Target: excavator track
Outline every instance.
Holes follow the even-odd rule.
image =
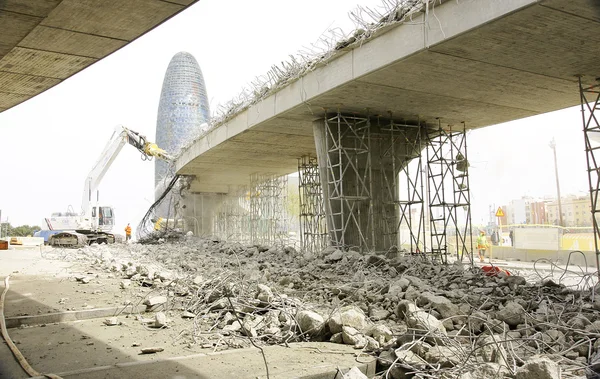
[[[79,231],[71,231],[67,232],[63,232],[52,235],[49,239],[49,245],[56,247],[68,247],[77,248],[95,243],[102,244],[110,244],[115,243],[115,237],[113,234],[101,232],[93,233],[87,233]]]

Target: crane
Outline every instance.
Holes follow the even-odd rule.
[[[54,213],[51,218],[44,219],[49,230],[58,230],[62,231],[49,237],[49,243],[54,246],[78,246],[88,243],[113,243],[115,239],[113,234],[109,233],[114,225],[114,212],[111,206],[100,206],[98,188],[102,180],[114,161],[121,151],[125,144],[129,144],[136,148],[141,154],[142,160],[151,160],[155,158],[171,162],[174,158],[154,143],[148,141],[144,136],[119,124],[115,129],[99,158],[85,179],[80,214],[70,211],[63,213]]]

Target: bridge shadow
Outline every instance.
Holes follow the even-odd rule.
[[[166,361],[167,354],[140,355],[141,347],[132,349],[130,343],[126,346],[118,341],[120,336],[132,334],[127,325],[109,327],[101,326],[104,318],[66,323],[52,323],[14,328],[9,328],[8,332],[11,338],[23,355],[34,369],[43,374],[52,373],[68,378],[165,378],[182,379],[193,378],[208,379],[208,377],[175,360]],[[10,288],[5,300],[4,311],[9,326],[15,324],[11,316],[29,314],[47,314],[61,311],[54,306],[34,300],[29,293],[20,293],[18,282],[25,278],[21,276],[14,282],[11,277]],[[5,341],[1,338],[0,349],[0,379],[30,378],[20,366]],[[101,335],[103,327],[107,333],[111,333],[116,337],[108,343],[93,336]],[[160,346],[167,350],[171,345],[169,340]],[[5,289],[3,276],[0,285],[0,293]],[[143,347],[150,347],[145,345],[144,336],[139,335]],[[127,322],[132,323],[133,319],[129,318]]]

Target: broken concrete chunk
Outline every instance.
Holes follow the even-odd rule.
[[[167,302],[167,297],[165,296],[156,296],[145,300],[143,304],[150,308],[158,305],[163,304]]]
[[[338,333],[337,333],[331,336],[330,341],[330,342],[335,343],[342,344],[344,343],[343,338],[342,332]]]
[[[515,379],[561,379],[561,371],[557,363],[546,357],[535,357],[526,361],[525,364],[516,371]]]
[[[131,284],[131,280],[124,280],[120,282],[120,287],[121,289],[125,289],[129,287]]]
[[[459,365],[461,361],[454,351],[448,347],[440,346],[434,346],[429,348],[425,355],[425,359],[430,363],[437,363],[444,367],[453,367]]]
[[[415,329],[426,331],[433,337],[440,335],[447,336],[447,332],[442,322],[440,321],[430,314],[420,309],[414,304],[411,302],[404,300],[399,303],[396,311],[399,317],[404,318],[408,326]]]
[[[390,315],[390,312],[386,310],[380,309],[371,309],[369,313],[370,318],[374,321],[378,321],[387,319]]]
[[[143,348],[141,351],[142,354],[150,354],[164,351],[164,349],[159,347],[152,347],[148,348]]]
[[[321,330],[324,323],[324,320],[322,316],[315,312],[306,310],[307,311],[301,311],[296,315],[296,319],[300,328],[303,333],[307,333],[313,335],[320,334]]]
[[[112,326],[119,325],[119,321],[117,317],[112,317],[104,320],[104,324],[108,326]]]
[[[342,379],[367,379],[369,378],[356,367],[353,367],[352,369],[345,374],[343,374]]]
[[[184,318],[195,318],[196,316],[195,314],[191,312],[186,311],[182,313],[181,317]]]
[[[224,326],[223,329],[223,331],[227,331],[231,332],[240,331],[242,328],[242,326],[239,321],[235,320],[232,324]]]
[[[367,321],[366,316],[363,311],[359,308],[354,306],[347,306],[349,307],[344,307],[337,311],[333,313],[328,321],[328,325],[331,333],[337,333],[341,332],[343,326],[348,326],[354,328],[358,330],[362,330],[366,328],[368,324]]]
[[[392,332],[387,326],[383,325],[375,325],[370,328],[369,329],[367,335],[372,337],[381,344],[386,344],[384,343],[391,339],[393,335]]]
[[[432,293],[428,292],[423,292],[417,301],[417,305],[424,306],[422,305],[430,304],[434,309],[440,313],[443,318],[448,318],[460,314],[460,311],[457,305],[453,304],[450,300],[443,296],[437,296]]]
[[[396,349],[395,354],[397,358],[400,363],[404,363],[413,367],[418,368],[422,368],[426,367],[427,363],[425,360],[416,354],[409,350]]]
[[[335,250],[335,251],[326,257],[324,258],[325,262],[336,262],[342,260],[343,256],[343,252],[340,250]]]
[[[504,308],[500,309],[496,314],[497,319],[505,322],[511,326],[516,326],[525,322],[525,311],[521,305],[513,301],[510,301],[505,304]]]
[[[367,342],[367,338],[358,331],[354,327],[344,326],[342,330],[342,337],[344,344],[352,345],[358,348],[362,348],[366,346]]]
[[[158,328],[166,327],[168,322],[167,317],[163,312],[157,312],[155,316],[154,326]]]

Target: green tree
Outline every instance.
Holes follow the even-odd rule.
[[[12,227],[10,223],[2,223],[0,226],[0,231],[2,236],[19,237],[32,236],[37,231],[42,229],[38,226],[23,225],[16,227]]]

